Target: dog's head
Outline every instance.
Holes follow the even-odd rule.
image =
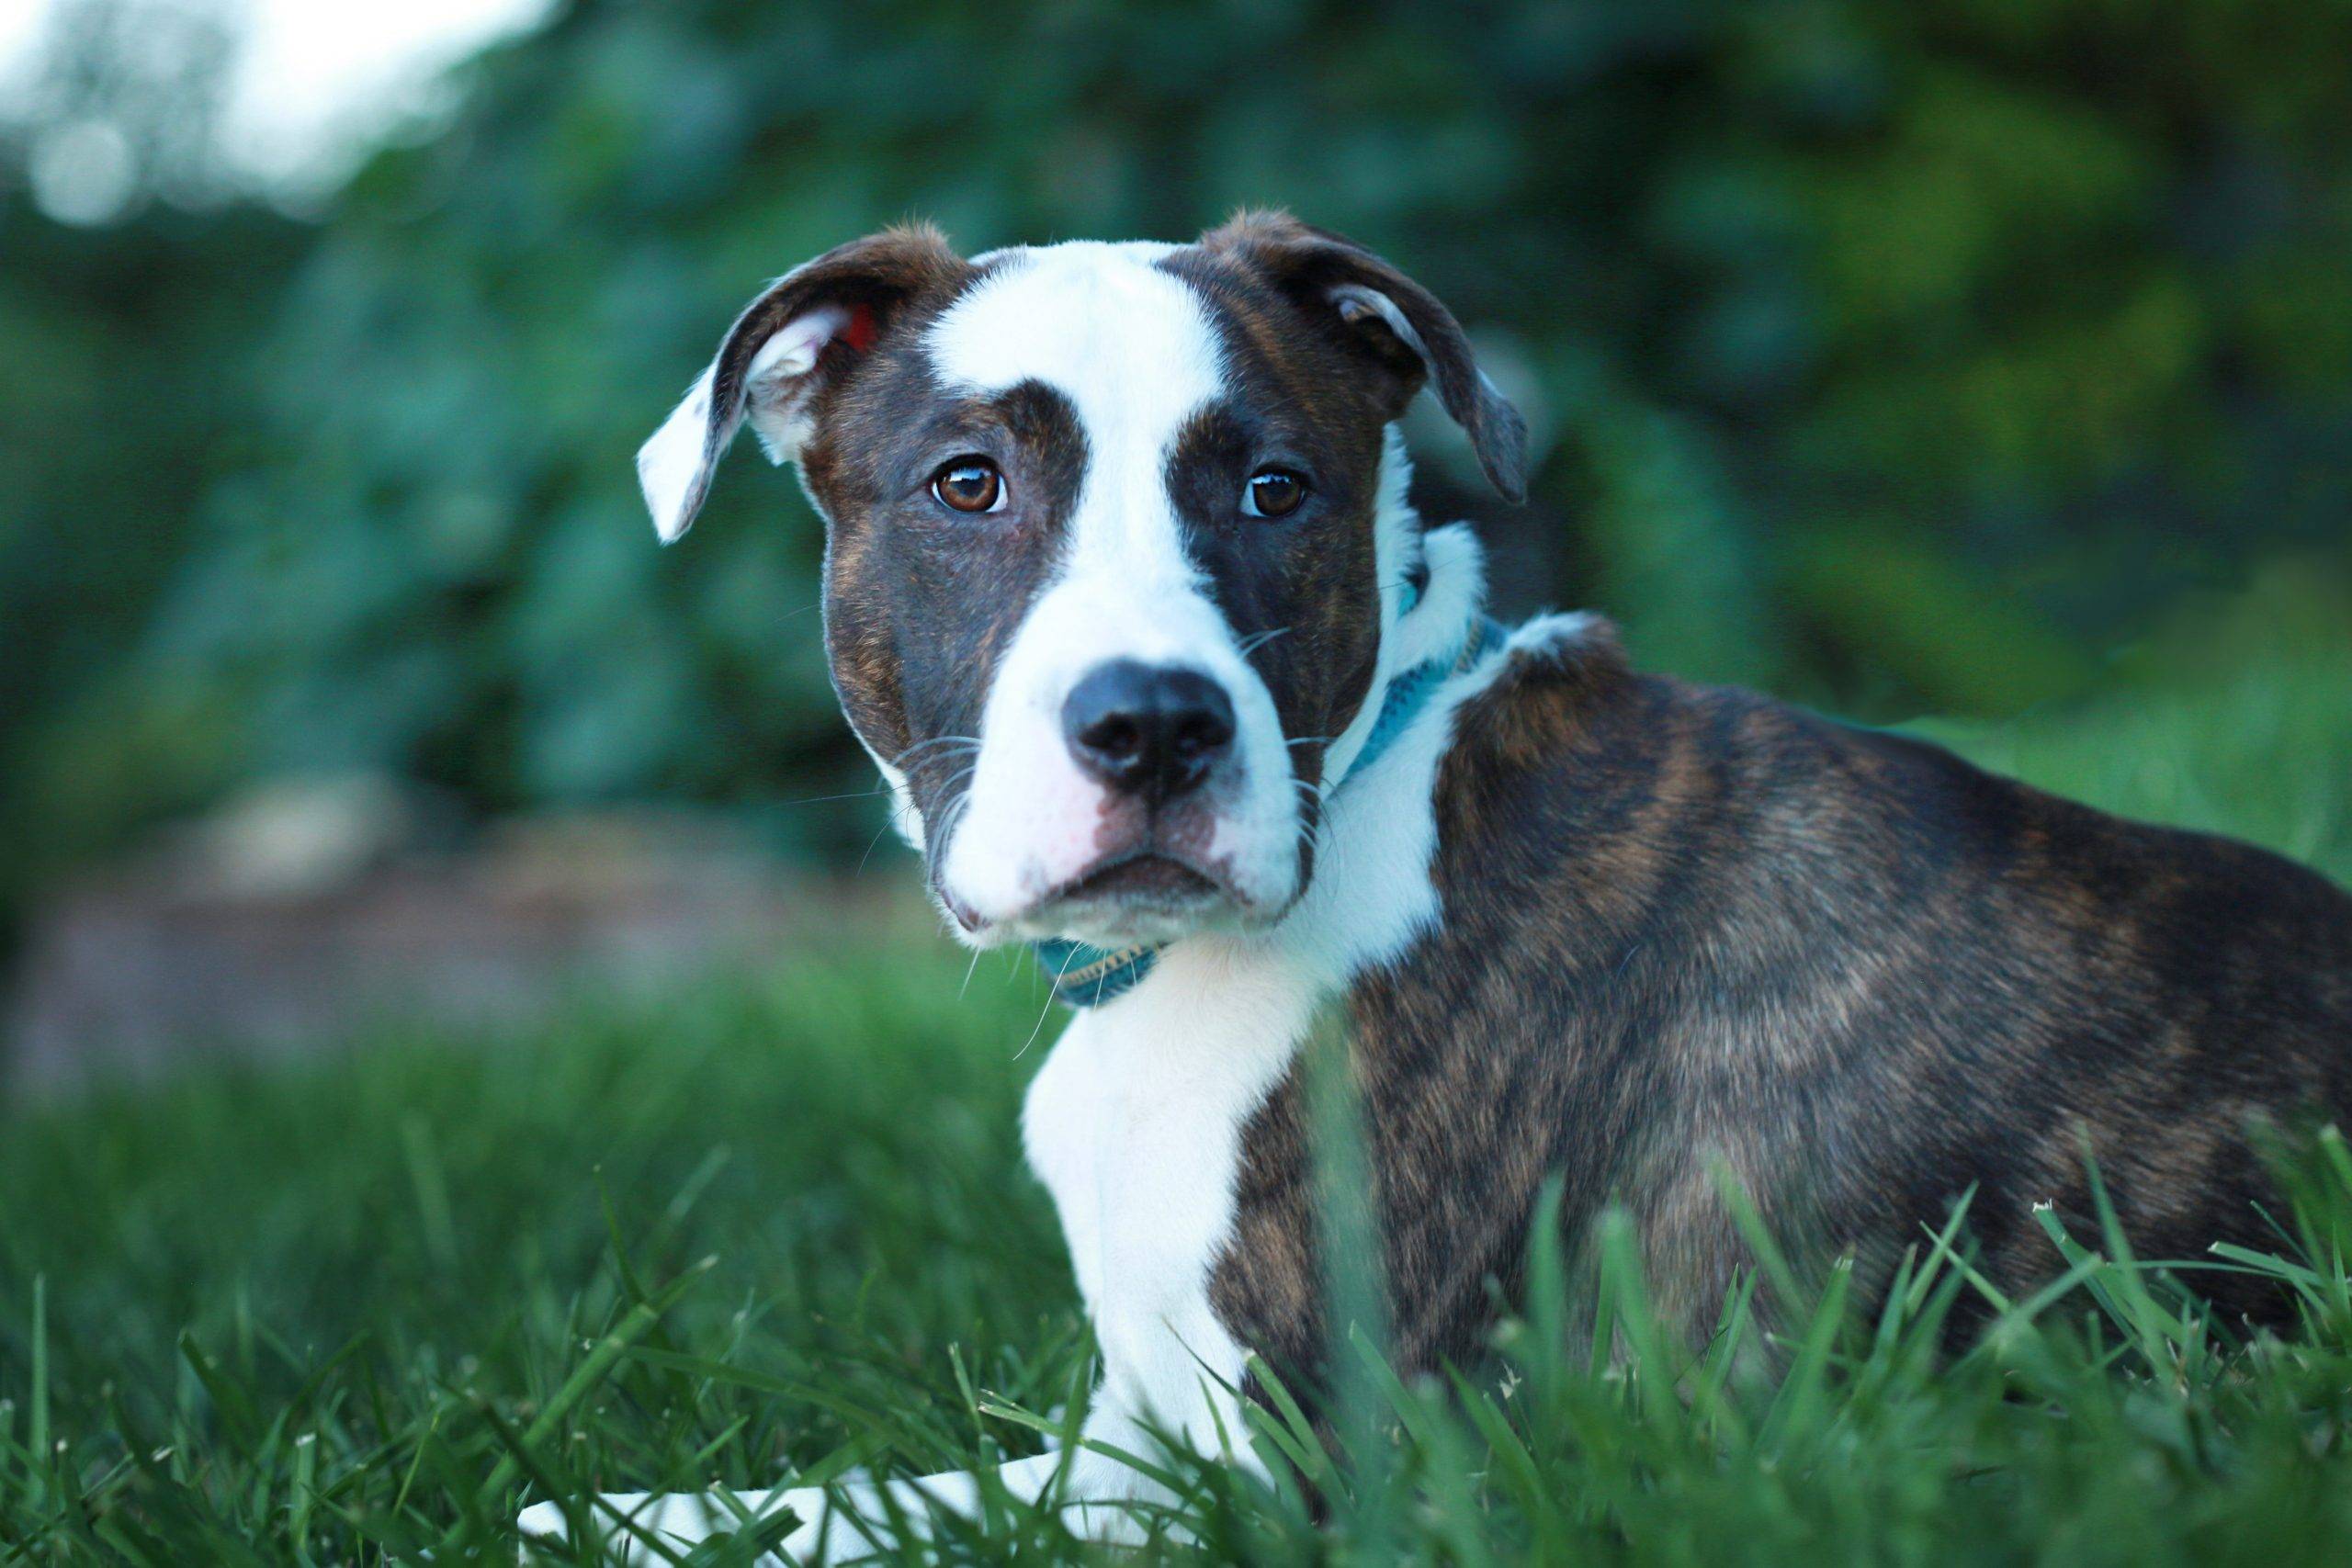
[[[938,900],[972,942],[1066,935],[1109,945],[1278,918],[1310,878],[1323,781],[1363,742],[1406,577],[1419,566],[1403,501],[1404,462],[1388,428],[1429,379],[1499,491],[1516,500],[1523,484],[1524,425],[1476,368],[1462,328],[1429,292],[1359,245],[1279,215],[1245,215],[1191,245],[1072,243],[961,258],[930,229],[893,230],[833,250],[783,277],[742,313],[704,376],[638,457],[642,486],[665,541],[688,528],[723,450],[747,420],[777,461],[793,460],[828,526],[824,627],[834,681],[850,721],[889,780]]]

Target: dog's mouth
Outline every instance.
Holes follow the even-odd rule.
[[[1229,896],[1230,890],[1210,875],[1182,860],[1154,850],[1108,860],[1047,895],[1041,905],[1106,900],[1136,907],[1186,908]]]
[[[984,920],[943,887],[943,904],[967,931],[996,940],[1068,936],[1108,945],[1170,941],[1233,916],[1247,917],[1251,903],[1219,869],[1160,844],[1146,843],[1102,856],[1071,877],[1043,891],[1016,915],[999,920]]]

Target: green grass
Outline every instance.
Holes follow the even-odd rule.
[[[1014,1109],[1052,1030],[1033,976],[985,963],[972,980],[944,942],[892,952],[803,953],[757,982],[715,982],[655,1006],[580,1006],[562,1026],[498,1041],[389,1040],[301,1068],[208,1075],[0,1121],[0,1562],[339,1563],[512,1559],[518,1502],[560,1490],[763,1485],[858,1464],[922,1473],[1032,1450],[1033,1425],[1083,1396],[1091,1354],[1046,1202],[1019,1167]],[[2306,1309],[2297,1331],[2250,1344],[2199,1316],[2186,1274],[2132,1263],[2105,1236],[2052,1237],[2052,1290],[1995,1313],[1992,1328],[1956,1351],[1939,1350],[1943,1315],[1970,1293],[1963,1228],[1921,1244],[1887,1313],[1855,1313],[1841,1280],[1766,1281],[1798,1305],[1767,1336],[1740,1295],[1711,1347],[1673,1347],[1648,1324],[1627,1237],[1605,1233],[1599,1293],[1570,1300],[1546,1269],[1488,1371],[1447,1386],[1400,1387],[1363,1345],[1342,1354],[1336,1461],[1278,1416],[1255,1434],[1280,1478],[1272,1489],[1191,1466],[1179,1517],[1197,1545],[1161,1541],[1153,1555],[1262,1562],[2311,1562],[2352,1557],[2352,1157],[2325,1142],[2281,1207],[2275,1261]],[[2352,874],[2352,638],[2340,600],[2287,584],[2135,660],[2112,701],[1956,739],[1977,755],[2115,807],[2238,830]],[[1041,1562],[1080,1551],[1047,1517],[1009,1516],[935,1549],[952,1559]],[[1598,1327],[1627,1353],[1598,1366],[1564,1349]],[[1295,1466],[1328,1500],[1320,1519],[1302,1499]]]

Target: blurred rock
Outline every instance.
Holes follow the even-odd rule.
[[[718,970],[756,964],[799,942],[881,931],[908,912],[879,878],[857,886],[809,878],[767,852],[750,831],[722,817],[646,807],[516,818],[466,835],[441,804],[380,777],[275,783],[232,801],[147,852],[67,887],[33,919],[17,985],[4,1073],[13,1089],[36,1092],[154,1071],[209,1057],[314,1055],[385,1032],[525,1022],[571,996],[641,994]]]

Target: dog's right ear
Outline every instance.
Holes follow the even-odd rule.
[[[810,402],[825,385],[865,355],[907,302],[917,295],[957,287],[970,268],[935,229],[922,225],[892,229],[843,245],[800,266],[778,280],[747,308],[726,335],[712,363],[636,457],[640,487],[662,542],[673,542],[687,530],[704,502],[715,467],[747,418],[774,462],[791,461],[808,434]]]
[[[1460,425],[1496,491],[1514,503],[1524,501],[1527,468],[1527,431],[1523,418],[1477,367],[1465,331],[1434,295],[1379,256],[1342,236],[1310,226],[1280,210],[1245,210],[1202,237],[1200,244],[1210,253],[1238,258],[1311,311],[1329,311],[1346,330],[1346,339],[1393,388],[1397,413],[1429,378],[1447,412]]]

